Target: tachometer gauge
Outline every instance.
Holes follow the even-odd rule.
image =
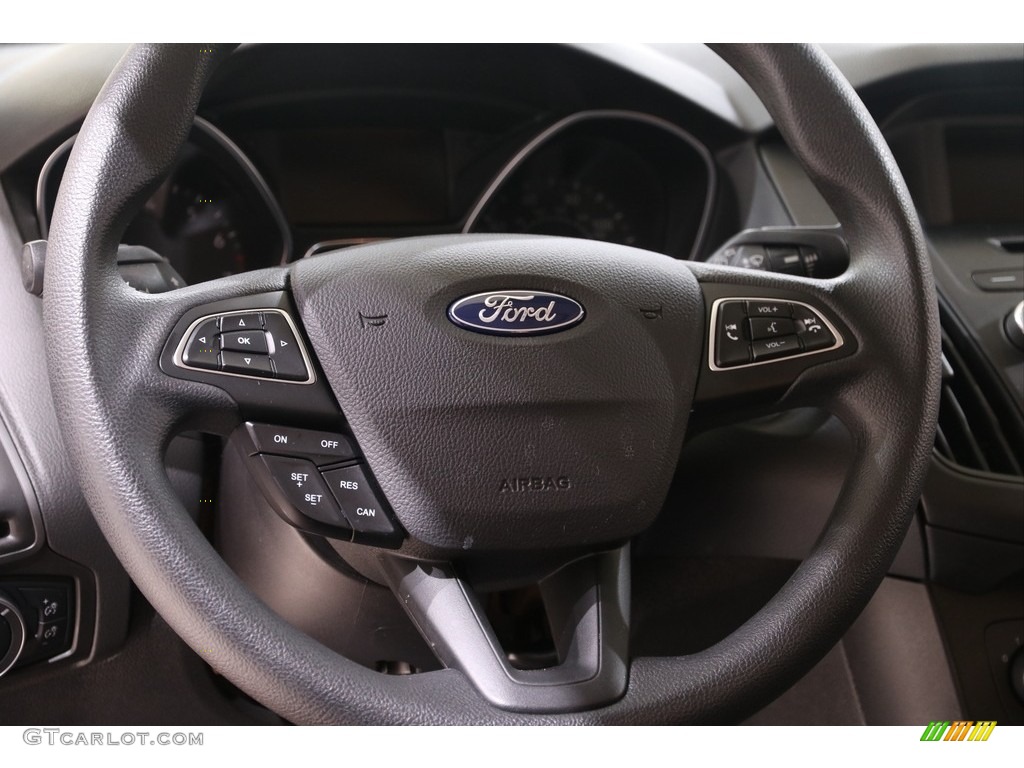
[[[197,116],[190,135],[168,176],[133,219],[121,238],[122,244],[145,246],[166,259],[187,283],[197,283],[286,262],[291,256],[291,235],[282,213],[265,182],[245,155],[216,127]],[[37,187],[37,212],[41,233],[45,237],[60,181],[74,140],[74,136],[53,152],[41,171]]]
[[[177,254],[167,256],[183,266],[195,282],[217,278],[246,271],[251,267],[236,225],[237,216],[232,210],[232,199],[216,178],[203,178],[202,169],[182,168],[167,188],[162,223],[165,235],[173,240]]]

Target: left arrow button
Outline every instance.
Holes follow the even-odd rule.
[[[218,355],[220,350],[218,319],[214,318],[201,323],[192,334],[183,354],[183,361],[186,365],[203,368],[217,369],[219,365]]]

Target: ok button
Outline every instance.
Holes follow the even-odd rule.
[[[257,354],[267,354],[268,348],[265,334],[261,329],[252,331],[236,331],[221,333],[221,350],[244,352],[251,352]]]

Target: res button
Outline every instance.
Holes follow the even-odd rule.
[[[356,534],[355,540],[371,541],[375,539],[391,539],[397,532],[380,498],[375,493],[365,473],[362,464],[324,471],[323,477]]]

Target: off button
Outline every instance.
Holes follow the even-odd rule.
[[[374,539],[389,539],[394,537],[397,532],[388,512],[372,487],[364,471],[363,465],[354,465],[347,467],[329,470],[322,473],[330,490],[356,534],[355,540],[370,541]]]

